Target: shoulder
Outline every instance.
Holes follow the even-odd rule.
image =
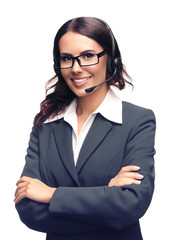
[[[134,123],[134,122],[139,121],[145,121],[150,120],[155,121],[155,116],[154,112],[150,109],[145,108],[140,106],[138,106],[129,102],[123,101],[122,104],[122,110],[123,122],[128,122],[130,121]]]
[[[49,120],[46,121],[41,123],[41,125],[37,125],[33,124],[32,132],[34,132],[36,134],[46,136],[54,130],[52,129],[57,129],[61,127],[65,122],[63,119],[64,118],[58,119],[54,119],[54,117],[51,121]]]

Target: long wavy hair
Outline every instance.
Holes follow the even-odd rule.
[[[54,42],[54,46],[53,50],[54,56],[60,56],[59,41],[64,34],[70,31],[78,33],[88,37],[94,40],[106,50],[109,55],[112,55],[112,39],[110,33],[108,29],[104,23],[98,19],[90,17],[78,17],[80,18],[75,18],[68,21],[59,29],[55,37]],[[42,122],[49,118],[52,118],[57,115],[63,112],[66,108],[76,96],[69,88],[66,83],[60,72],[61,71],[57,71],[56,75],[47,82],[46,87],[46,95],[45,99],[41,102],[40,107],[40,111],[35,117],[35,126],[41,126]],[[121,90],[125,88],[126,84],[127,83],[131,84],[131,78],[127,73],[125,67],[122,62],[122,59],[116,39],[115,40],[115,50],[114,57],[120,59],[119,67],[117,72],[113,79],[107,82],[108,86],[113,85]],[[109,77],[109,74],[106,75]]]

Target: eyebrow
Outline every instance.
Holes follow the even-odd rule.
[[[91,52],[96,53],[96,51],[88,49],[89,50],[87,50],[80,52],[80,55],[85,54]],[[60,55],[65,56],[73,56],[71,53],[61,52]]]

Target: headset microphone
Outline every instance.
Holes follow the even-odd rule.
[[[86,94],[87,93],[90,93],[96,88],[109,81],[116,75],[117,69],[116,67],[114,71],[114,72],[111,77],[110,77],[106,80],[98,85],[85,89]]]

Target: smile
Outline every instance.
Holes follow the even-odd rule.
[[[72,81],[76,83],[80,83],[88,80],[89,79],[91,78],[89,77],[81,79],[72,79]]]

